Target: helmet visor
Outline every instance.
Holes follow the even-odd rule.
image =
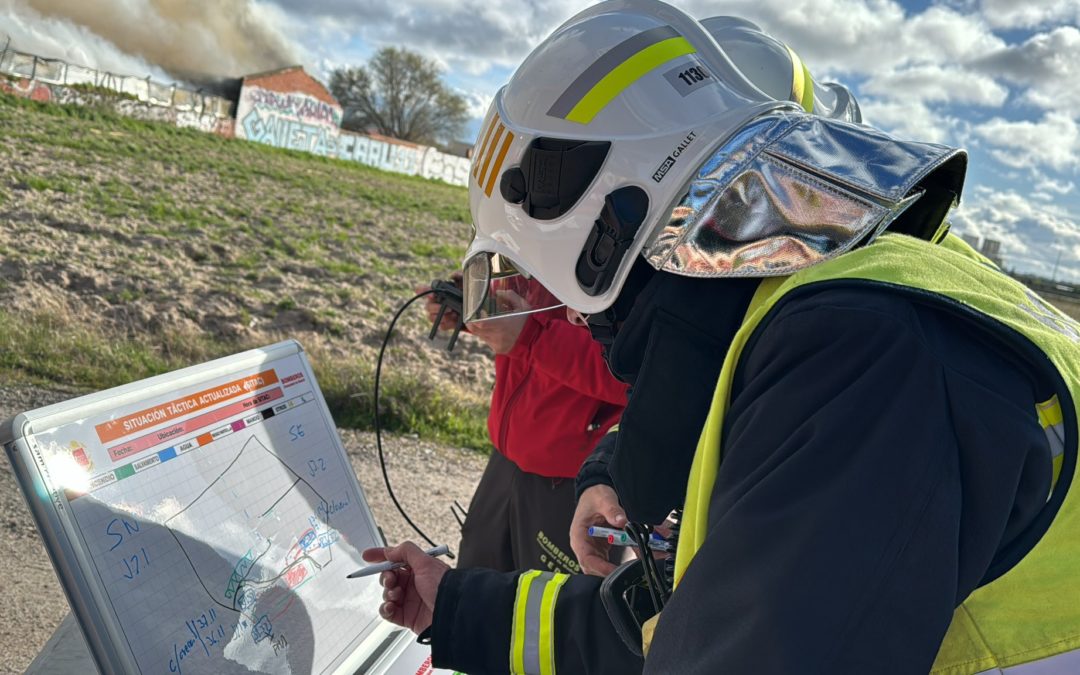
[[[510,316],[528,314],[563,307],[562,303],[537,281],[520,272],[508,258],[494,253],[480,252],[468,259],[463,270],[463,301],[464,321],[472,323]]]

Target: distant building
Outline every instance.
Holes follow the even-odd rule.
[[[443,147],[443,151],[449,154],[460,157],[471,158],[474,144],[461,141],[451,141]]]
[[[977,251],[980,246],[980,239],[978,236],[969,234],[961,234],[962,241],[964,241]]]
[[[342,107],[328,90],[319,81],[307,74],[301,66],[293,66],[272,71],[250,75],[243,78],[236,115],[236,137],[289,149],[306,151],[321,155],[337,156],[337,144],[342,116]]]
[[[983,255],[990,259],[995,264],[1000,267],[1003,265],[1003,259],[1001,255],[1001,245],[1000,241],[991,239],[983,239],[980,251]]]
[[[329,90],[299,65],[243,77],[235,124],[237,137],[286,149],[299,150],[347,161],[353,161],[384,170],[436,179],[460,186],[468,185],[470,163],[467,158],[448,154],[436,148],[369,133],[360,134],[342,130],[343,108]]]

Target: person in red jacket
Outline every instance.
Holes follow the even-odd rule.
[[[575,507],[575,478],[583,461],[619,418],[626,403],[626,386],[611,376],[598,345],[586,329],[570,324],[560,303],[538,282],[519,278],[493,282],[489,297],[494,309],[483,318],[469,324],[467,329],[495,352],[495,382],[488,422],[489,435],[495,449],[476,489],[463,526],[458,567],[485,567],[503,571],[527,568],[574,574],[581,571],[570,547],[569,530]],[[438,313],[439,303],[430,295],[426,306],[432,321]],[[444,329],[455,325],[458,317],[448,312],[443,321]],[[501,317],[497,308],[533,313]]]

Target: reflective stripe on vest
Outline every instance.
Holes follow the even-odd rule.
[[[1050,399],[1037,405],[1037,411],[1039,419],[1048,440],[1052,455],[1053,467],[1052,486],[1056,484],[1059,477],[1064,457],[1064,441],[1065,435],[1062,410],[1057,395]]]
[[[1016,349],[1040,352],[1048,371],[1036,374],[1054,397],[1034,405],[1050,444],[1055,477],[1049,505],[1056,508],[1048,528],[1022,559],[999,577],[972,592],[956,610],[931,671],[937,675],[1080,673],[1076,654],[1080,649],[1080,463],[1076,462],[1080,395],[1080,325],[1004,274],[959,239],[948,234],[936,245],[903,235],[885,234],[872,244],[782,279],[764,279],[727,353],[691,469],[676,561],[676,586],[706,538],[709,505],[721,460],[721,433],[738,361],[748,341],[783,296],[797,289],[825,282],[877,284],[959,313],[999,335]]]
[[[1080,672],[1080,650],[1074,650],[1027,663],[1009,667],[982,671],[979,675],[1074,675]]]
[[[514,675],[555,675],[553,633],[554,611],[559,591],[570,575],[533,570],[519,575],[513,614],[509,671]]]

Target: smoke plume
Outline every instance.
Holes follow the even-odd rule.
[[[235,77],[301,62],[299,52],[275,25],[266,8],[252,0],[0,0],[0,9],[11,15],[0,27],[12,34],[12,46],[30,52],[53,41],[63,53],[41,53],[98,68],[127,67],[131,75],[148,74],[147,65],[177,79],[193,82]],[[64,43],[52,36],[58,33],[63,36]],[[143,69],[130,72],[140,62]]]

